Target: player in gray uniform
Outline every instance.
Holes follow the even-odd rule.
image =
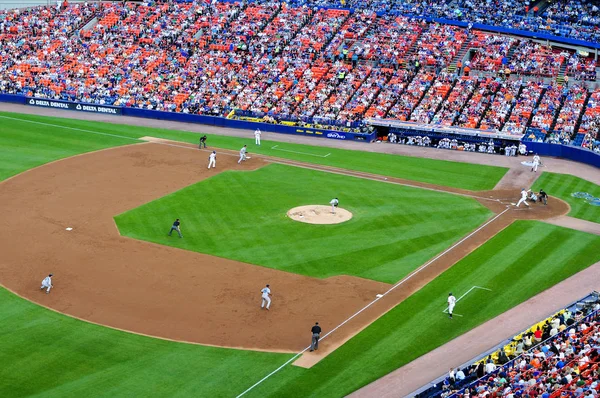
[[[262,299],[261,308],[265,308],[265,303],[266,305],[266,309],[269,310],[271,302],[271,298],[269,297],[271,293],[269,286],[271,285],[267,284],[266,287],[261,290]]]
[[[242,149],[241,147],[240,154],[240,159],[238,160],[238,164],[239,164],[244,160],[246,160],[247,145],[244,145]]]
[[[330,203],[332,207],[332,213],[335,214],[335,208],[338,206],[339,202],[338,198],[335,198],[331,200]]]
[[[46,292],[48,294],[53,286],[51,278],[52,278],[53,274],[49,274],[42,282],[40,290],[47,289]]]

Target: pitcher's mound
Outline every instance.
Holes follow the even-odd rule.
[[[305,206],[301,206],[290,209],[287,213],[287,216],[296,221],[313,224],[338,224],[350,220],[352,217],[352,213],[344,209],[339,207],[335,209],[335,213],[333,215],[331,206],[319,205],[309,205]]]

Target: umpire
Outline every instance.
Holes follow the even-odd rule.
[[[200,138],[199,145],[199,149],[206,148],[206,143],[207,137],[208,136],[204,135]]]
[[[311,352],[312,352],[318,349],[318,344],[320,336],[321,331],[321,327],[320,327],[318,322],[316,322],[314,326],[311,328],[312,336],[310,351]]]
[[[548,197],[547,193],[542,189],[540,189],[538,197],[538,201],[544,203],[544,205],[547,205],[547,201]]]

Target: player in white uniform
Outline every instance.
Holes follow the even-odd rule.
[[[240,159],[238,160],[238,164],[239,164],[244,160],[246,160],[247,145],[244,145],[242,149],[241,147],[240,154]]]
[[[519,207],[521,203],[524,203],[528,208],[529,206],[529,204],[527,202],[527,191],[524,189],[522,189],[521,194],[521,198],[518,202],[516,206],[517,207]]]
[[[535,154],[533,158],[533,165],[531,171],[533,172],[537,172],[538,166],[540,162],[540,158],[539,155]]]
[[[453,310],[455,306],[456,302],[456,298],[451,294],[453,293],[449,293],[448,300],[447,298],[448,310],[449,318],[452,319],[453,317]]]
[[[256,145],[260,146],[261,144],[261,133],[260,129],[256,129],[256,131],[254,133],[255,137],[255,141]]]
[[[335,198],[331,200],[330,203],[332,207],[332,213],[335,214],[335,209],[338,205],[339,203],[338,198]]]
[[[46,292],[48,294],[53,286],[52,287],[52,282],[51,277],[52,279],[53,274],[49,274],[46,278],[43,279],[40,290],[47,289]]]
[[[216,168],[216,151],[213,151],[209,156],[209,160],[208,169],[212,168],[210,167]]]
[[[269,287],[271,285],[267,284],[266,287],[261,290],[262,298],[261,308],[265,308],[265,303],[266,305],[266,309],[269,310],[271,302],[271,298],[269,297],[271,293],[271,291]]]

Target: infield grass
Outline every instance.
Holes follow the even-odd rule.
[[[600,186],[571,175],[554,173],[544,172],[535,183],[533,189],[538,192],[541,187],[550,196],[551,201],[553,196],[557,197],[565,201],[570,205],[571,209],[568,215],[573,217],[582,219],[593,222],[600,223],[600,205],[592,205],[587,199],[573,197],[572,194],[578,192],[587,193],[598,199],[600,204]]]
[[[472,198],[284,165],[273,164],[251,172],[227,171],[115,217],[117,225],[122,234],[130,237],[310,276],[323,278],[341,274],[358,276],[384,282],[394,283],[483,223],[492,213]],[[328,203],[334,197],[340,198],[340,206],[353,213],[353,218],[346,222],[334,225],[314,225],[294,221],[286,216],[287,211],[297,206]],[[183,239],[167,235],[174,218],[181,218]]]
[[[249,132],[249,138],[243,138],[214,135],[208,137],[208,146],[238,151],[244,144],[248,144],[250,152],[294,160],[405,179],[470,190],[488,190],[493,188],[506,172],[506,168],[386,154],[329,148],[307,145],[263,141],[260,147],[254,145],[254,141]],[[18,136],[22,132],[33,129],[35,133],[17,140],[17,144],[21,144],[31,148],[31,152],[36,154],[55,138],[59,144],[64,138],[67,143],[66,150],[79,141],[95,141],[107,146],[134,142],[141,137],[150,136],[197,144],[200,136],[198,133],[87,121],[71,119],[0,112],[0,121],[4,134],[5,126],[10,135]],[[93,133],[112,134],[130,138],[116,144],[114,138]],[[0,164],[0,173],[8,166]],[[42,163],[37,163],[32,159],[31,167]],[[65,152],[62,156],[59,150],[59,157],[70,156]],[[4,156],[4,151],[0,149],[0,156]],[[87,136],[97,136],[92,139]]]

